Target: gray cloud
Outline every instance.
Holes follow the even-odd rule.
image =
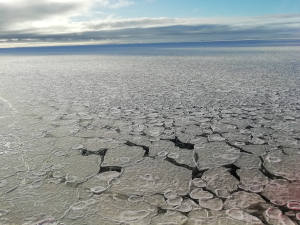
[[[58,34],[46,35],[40,35],[33,33],[0,35],[0,38],[7,39],[13,39],[17,38],[19,42],[22,41],[37,42],[71,42],[69,43],[75,42],[104,41],[108,40],[113,43],[138,43],[142,42],[146,43],[157,42],[180,42],[185,41],[189,42],[206,41],[229,40],[258,39],[266,40],[269,39],[282,39],[287,38],[294,39],[299,38],[299,32],[292,28],[276,28],[270,29],[270,27],[261,26],[250,28],[237,29],[229,25],[211,25],[184,25],[160,27],[140,28],[133,28],[116,30],[94,31],[79,33]]]
[[[11,32],[24,32],[35,29],[35,32],[40,32],[57,33],[61,30],[56,28],[61,28],[66,32],[70,32],[73,30],[81,30],[81,21],[73,21],[73,18],[81,18],[88,14],[97,12],[101,9],[110,9],[110,10],[129,6],[135,3],[131,0],[67,0],[63,1],[57,0],[0,0],[0,32],[4,33]],[[96,18],[91,17],[90,20],[94,20]]]
[[[29,4],[22,3],[18,4],[10,4],[0,3],[0,28],[2,31],[11,30],[11,27],[18,23],[22,23],[28,21],[37,21],[41,19],[46,19],[58,15],[71,12],[76,9],[81,8],[81,4],[77,2],[70,2],[64,3],[58,2],[36,1],[34,0]]]

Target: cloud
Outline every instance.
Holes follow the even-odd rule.
[[[19,23],[21,23],[33,21],[37,21],[43,19],[50,18],[55,16],[62,15],[69,16],[69,13],[73,12],[80,9],[84,5],[78,1],[69,1],[61,2],[40,0],[31,0],[29,4],[29,0],[13,0],[11,1],[0,1],[0,25],[2,30],[9,29],[12,25],[13,27]]]
[[[50,28],[60,27],[69,28],[71,32],[74,28],[72,20],[73,17],[84,15],[89,13],[89,11],[96,8],[97,10],[104,9],[113,9],[130,6],[135,3],[131,0],[65,0],[63,1],[55,0],[0,0],[0,31],[3,32],[23,30],[38,28],[46,28],[47,31]],[[76,26],[81,25],[78,22]],[[54,28],[52,32],[56,32]]]
[[[300,37],[300,15],[277,15],[257,17],[221,18],[122,18],[111,15],[116,8],[127,7],[135,3],[131,0],[66,0],[62,1],[58,0],[0,0],[0,46],[30,45],[47,43],[48,45],[63,44],[111,43],[166,42],[230,40],[253,39],[291,39]]]
[[[34,33],[28,34],[15,34],[4,37],[6,41],[14,38],[13,43],[21,42],[36,43],[44,42],[51,43],[62,43],[66,44],[83,43],[85,44],[90,43],[92,44],[97,43],[136,43],[171,42],[180,42],[184,41],[189,42],[208,41],[227,40],[260,39],[264,40],[277,39],[284,39],[286,38],[295,39],[299,38],[299,30],[297,33],[294,28],[287,26],[283,28],[275,26],[274,27],[264,26],[254,26],[245,28],[245,27],[240,28],[235,26],[229,25],[207,24],[201,25],[186,25],[158,26],[115,29],[97,31],[97,30],[79,33],[75,33],[38,35]],[[125,22],[122,26],[125,26]]]

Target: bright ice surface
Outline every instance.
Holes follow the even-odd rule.
[[[97,54],[23,55],[0,55],[0,224],[67,224],[111,225],[124,224],[186,224],[296,224],[300,219],[300,100],[300,47],[248,47],[220,48],[205,47],[201,48],[162,49],[152,50],[140,48],[137,52],[130,52]]]

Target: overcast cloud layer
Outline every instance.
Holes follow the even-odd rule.
[[[39,45],[82,44],[107,43],[130,43],[171,42],[186,42],[228,40],[259,39],[299,39],[300,35],[300,14],[296,15],[277,15],[246,18],[148,18],[121,18],[108,13],[112,9],[131,6],[136,3],[132,0],[66,0],[62,2],[58,0],[0,0],[0,47],[5,47]]]

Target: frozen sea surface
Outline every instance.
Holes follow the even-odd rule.
[[[278,47],[218,47],[188,48],[142,49],[131,54],[123,49],[122,54],[72,54],[22,54],[0,55],[0,225],[30,224],[49,225],[111,225],[124,224],[134,225],[183,224],[188,225],[225,224],[229,225],[260,224],[288,225],[300,223],[300,46]]]

